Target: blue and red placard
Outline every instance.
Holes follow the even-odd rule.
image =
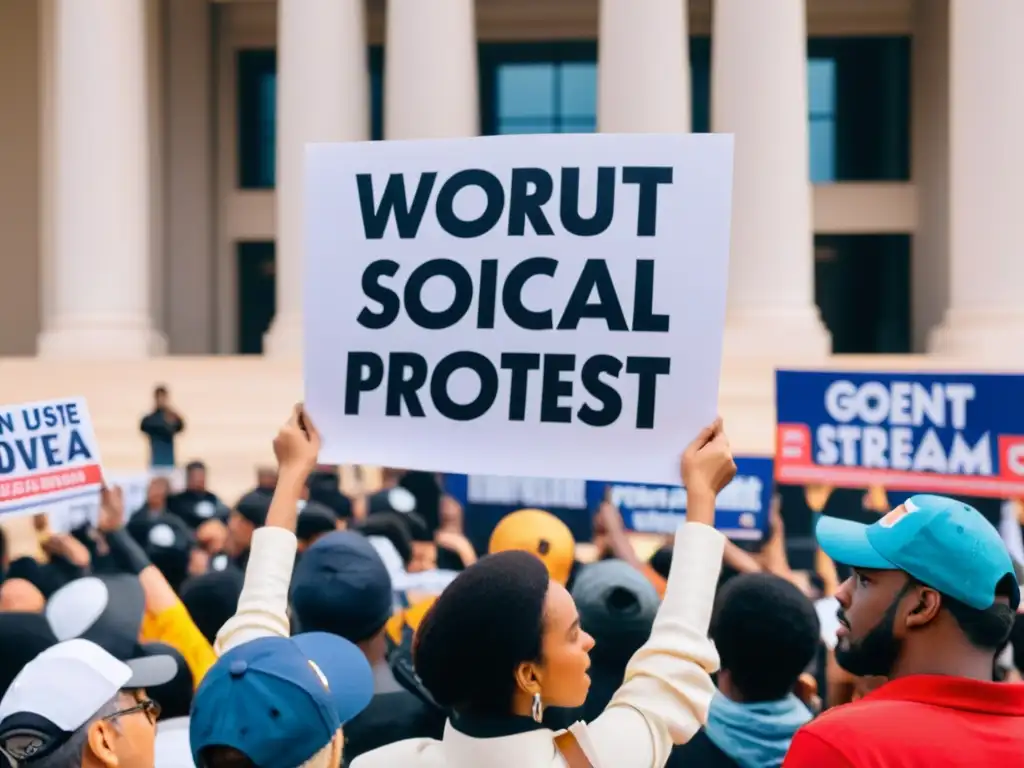
[[[500,519],[513,511],[528,507],[545,509],[566,522],[577,541],[588,541],[592,535],[592,515],[606,496],[620,509],[626,529],[640,533],[673,533],[685,519],[686,493],[682,487],[633,483],[478,476],[447,474],[444,478],[444,489],[464,507],[464,528],[471,541],[485,551],[490,532]],[[763,457],[737,457],[737,477],[718,497],[716,508],[716,527],[733,540],[757,542],[764,538],[769,526],[769,513],[773,487],[772,459]]]
[[[738,541],[756,542],[763,539],[769,527],[769,517],[773,486],[773,463],[770,457],[736,457],[737,476],[717,497],[715,527],[729,538]],[[626,529],[640,533],[674,533],[685,519],[687,497],[685,489],[679,486],[666,486],[625,483],[607,483],[591,481],[586,484],[591,507],[596,509],[607,492],[611,502],[620,509]]]
[[[775,478],[781,484],[821,484],[852,488],[882,486],[887,489],[1000,498],[1024,497],[1024,375],[949,373],[887,373],[799,371],[778,371],[776,377],[777,419]]]

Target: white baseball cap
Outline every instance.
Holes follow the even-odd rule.
[[[0,751],[17,764],[30,763],[51,753],[67,741],[74,732],[97,714],[119,691],[154,687],[169,682],[177,673],[177,664],[171,656],[152,656],[124,662],[118,660],[93,642],[82,639],[72,639],[58,644],[42,652],[22,669],[0,701]]]

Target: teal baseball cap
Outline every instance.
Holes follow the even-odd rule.
[[[984,610],[994,605],[997,597],[997,587],[1008,575],[1012,583],[1010,605],[1015,611],[1020,603],[1020,588],[1009,552],[995,528],[973,507],[951,498],[933,495],[914,495],[873,524],[867,525],[832,517],[820,516],[816,526],[816,537],[821,548],[834,561],[854,568],[904,571],[918,581],[977,610]]]

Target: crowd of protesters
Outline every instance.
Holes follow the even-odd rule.
[[[716,497],[736,472],[722,423],[711,424],[684,449],[680,479],[689,492],[685,524],[647,559],[638,556],[616,508],[607,502],[595,511],[593,555],[587,558],[565,524],[544,510],[524,509],[506,516],[493,531],[487,552],[477,552],[462,533],[462,509],[429,474],[386,469],[382,490],[354,497],[341,492],[336,468],[318,466],[319,436],[299,407],[273,440],[278,467],[259,471],[255,488],[229,507],[206,487],[205,466],[189,464],[181,492],[157,475],[142,508],[128,511],[117,487],[103,490],[98,521],[70,532],[50,531],[45,515],[22,521],[35,535],[4,540],[0,607],[0,751],[12,765],[36,768],[206,768],[259,767],[586,768],[826,768],[1024,766],[1024,691],[1016,665],[1024,665],[1024,638],[1018,577],[1006,546],[989,519],[962,501],[920,494],[862,522],[822,515],[816,529],[824,561],[841,570],[807,576],[789,567],[777,508],[768,541],[756,552],[746,552],[714,529]],[[158,390],[156,407],[140,426],[152,440],[154,465],[174,465],[174,438],[185,424]],[[828,579],[835,581],[834,596],[814,602]]]

